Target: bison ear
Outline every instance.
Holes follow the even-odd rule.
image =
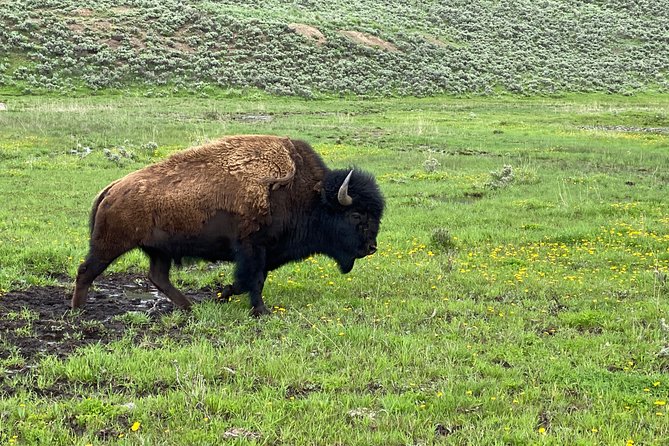
[[[320,196],[323,203],[327,203],[327,197],[326,190],[321,180],[314,185],[313,190]]]

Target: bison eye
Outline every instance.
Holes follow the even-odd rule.
[[[358,223],[362,221],[362,216],[361,214],[356,212],[352,212],[350,215],[351,220],[355,223]]]

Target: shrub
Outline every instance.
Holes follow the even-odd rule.
[[[434,246],[438,248],[443,250],[452,251],[456,249],[456,243],[453,237],[448,229],[441,227],[433,229],[431,236],[431,241]]]
[[[485,187],[493,190],[507,187],[509,185],[514,181],[514,177],[513,170],[511,165],[504,165],[502,169],[498,171],[492,171],[489,173],[490,177],[489,181],[485,183]]]

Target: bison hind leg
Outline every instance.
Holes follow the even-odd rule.
[[[93,231],[98,236],[92,235],[88,254],[83,263],[79,266],[75,283],[75,288],[71,302],[71,308],[77,308],[83,306],[86,301],[88,291],[93,281],[115,260],[122,255],[136,246],[131,239],[110,243],[98,235],[102,231]]]
[[[150,263],[149,280],[155,285],[157,289],[163,293],[178,307],[185,310],[189,310],[192,304],[190,300],[174,287],[169,278],[169,271],[171,267],[172,258],[159,252],[145,250],[150,258]]]
[[[109,265],[111,261],[100,260],[96,255],[89,253],[84,262],[80,264],[75,282],[75,288],[71,302],[71,308],[75,309],[84,305],[86,301],[89,289],[92,283]]]

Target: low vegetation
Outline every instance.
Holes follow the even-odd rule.
[[[669,436],[667,401],[669,397],[669,211],[665,203],[669,184],[669,97],[661,95],[628,97],[595,95],[555,98],[319,100],[270,98],[258,93],[242,99],[200,99],[116,97],[56,98],[10,97],[0,115],[0,328],[0,418],[0,444],[368,444],[391,445],[458,444],[664,444]],[[246,298],[217,303],[217,284],[230,281],[230,266],[193,263],[174,273],[177,284],[205,299],[190,315],[177,311],[149,318],[143,311],[92,318],[90,313],[66,313],[64,301],[87,245],[87,220],[92,198],[108,182],[184,147],[236,132],[288,135],[309,140],[331,166],[359,165],[375,173],[388,202],[376,255],[358,262],[351,275],[341,276],[331,260],[318,256],[271,273],[264,292],[275,313],[259,320],[249,318]],[[109,285],[125,291],[111,301],[134,301],[148,262],[139,252],[120,258],[95,292],[110,295]],[[18,297],[44,295],[45,289],[57,298],[46,313],[34,307],[38,298],[26,299],[19,309],[11,305]],[[76,350],[61,348],[70,339]]]
[[[63,92],[140,88],[143,94],[152,96],[175,92],[209,94],[212,86],[223,88],[235,96],[252,87],[274,94],[310,97],[326,95],[375,95],[491,94],[501,92],[528,94],[563,92],[613,92],[666,91],[669,87],[669,52],[666,33],[669,11],[663,3],[650,1],[568,2],[562,0],[506,2],[430,1],[404,5],[394,2],[337,0],[284,2],[272,0],[249,2],[165,1],[52,0],[37,2],[26,0],[0,1],[0,86],[15,92]]]

